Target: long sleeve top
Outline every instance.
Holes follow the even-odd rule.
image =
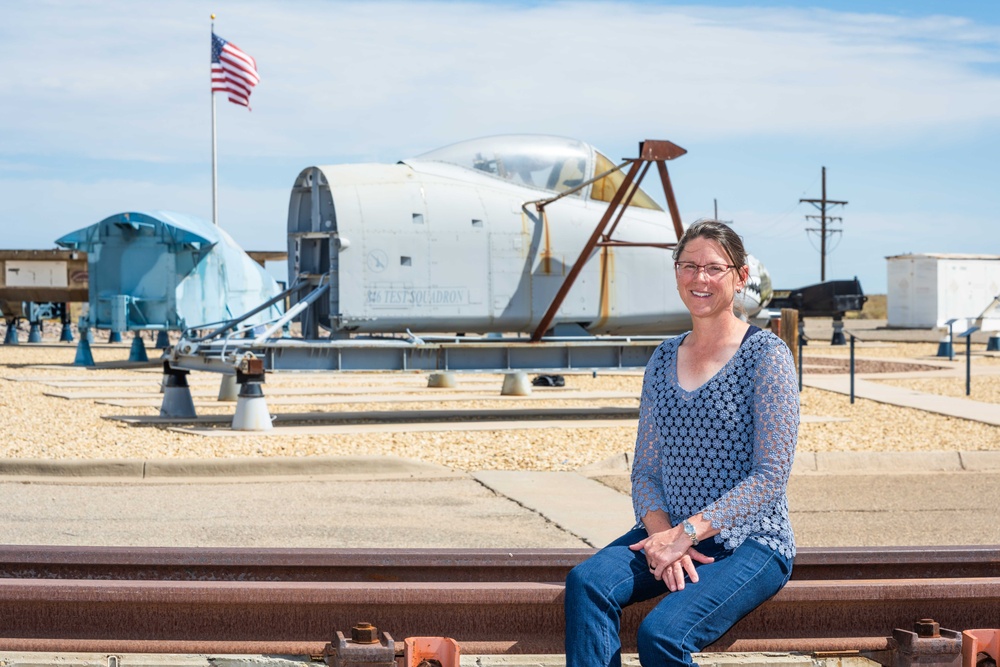
[[[733,550],[750,537],[790,558],[795,556],[795,543],[788,515],[786,488],[795,450],[799,418],[799,395],[792,356],[786,345],[771,332],[758,331],[746,337],[736,354],[705,384],[691,392],[680,387],[677,374],[677,349],[687,334],[667,340],[657,348],[646,367],[641,398],[639,424],[632,474],[632,496],[637,525],[650,510],[665,510],[673,524],[700,513],[721,531],[714,539]]]

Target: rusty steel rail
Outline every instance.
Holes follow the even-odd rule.
[[[593,550],[484,550],[154,549],[7,546],[0,549],[0,650],[154,653],[255,653],[319,655],[335,633],[365,619],[395,636],[449,636],[459,641],[465,653],[560,653],[563,649],[563,576]],[[709,650],[888,651],[893,628],[910,628],[915,620],[931,616],[946,628],[994,627],[1000,603],[1000,547],[951,547],[940,549],[803,549],[796,561],[793,579],[778,595],[745,618]],[[626,651],[633,651],[638,624],[654,601],[627,609],[622,634]]]
[[[550,582],[563,581],[571,568],[593,553],[595,549],[416,549],[230,548],[21,546],[0,545],[0,578],[121,579],[233,581],[521,581]],[[1000,577],[1000,546],[975,545],[938,547],[856,547],[800,548],[794,564],[792,580]]]

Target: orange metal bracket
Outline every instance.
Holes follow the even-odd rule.
[[[639,157],[628,160],[631,165],[621,185],[609,203],[607,209],[573,265],[531,337],[531,342],[538,342],[550,326],[569,291],[595,248],[599,245],[618,246],[649,246],[669,248],[674,244],[634,243],[610,240],[610,238],[651,164],[655,162],[660,177],[676,236],[679,241],[683,231],[679,211],[665,162],[684,155],[687,151],[669,141],[659,140],[647,140],[639,143]],[[613,217],[614,222],[605,234],[605,230]]]

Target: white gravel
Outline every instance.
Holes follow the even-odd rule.
[[[619,427],[453,432],[417,432],[331,436],[301,435],[213,438],[180,433],[157,427],[133,427],[102,418],[111,415],[157,415],[158,408],[104,406],[90,399],[67,400],[43,395],[47,392],[72,390],[47,387],[40,381],[15,381],[20,378],[59,380],[69,378],[104,379],[110,391],[123,386],[123,397],[140,390],[116,378],[137,378],[149,381],[142,391],[156,390],[160,375],[154,370],[88,370],[67,365],[74,359],[74,346],[21,346],[0,346],[0,427],[5,438],[0,443],[0,455],[10,458],[68,459],[311,456],[352,455],[394,455],[441,464],[463,470],[571,470],[633,449],[636,429],[633,422]],[[802,394],[803,415],[846,418],[847,422],[803,423],[800,429],[799,451],[862,451],[1000,450],[1000,428],[861,400],[851,405],[846,396],[806,388]],[[427,389],[428,403],[369,403],[360,395],[357,403],[270,406],[271,412],[446,409],[450,408],[636,406],[637,399],[609,399],[592,403],[551,398],[503,402],[480,400],[440,401]],[[384,387],[389,394],[394,386],[420,387],[427,383],[423,374],[377,374],[338,376],[296,373],[269,375],[265,390],[320,385]],[[567,387],[587,391],[627,391],[639,396],[641,375],[632,373],[624,375],[566,375]],[[866,358],[916,358],[925,361],[936,352],[936,346],[925,344],[869,345],[863,350]],[[1000,384],[997,376],[974,378],[974,399],[996,402]],[[892,380],[923,391],[954,395],[951,380]],[[459,376],[461,387],[472,386],[499,393],[501,376]],[[122,361],[128,357],[128,346],[93,346],[95,361]],[[191,375],[192,388],[217,391],[219,376],[197,372]],[[847,355],[847,349],[811,344],[805,355]],[[235,404],[199,409],[200,414],[231,414]],[[982,359],[981,364],[999,364],[999,359]]]

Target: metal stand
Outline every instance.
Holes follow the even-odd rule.
[[[227,374],[223,374],[220,384],[220,388],[217,400],[220,402],[236,402],[238,399],[238,387],[235,375]]]
[[[950,361],[954,359],[953,338],[953,326],[957,319],[951,319],[946,322],[948,329],[948,335],[940,341],[936,357],[948,357]]]
[[[997,335],[993,335],[988,339],[986,351],[991,352],[1000,352],[1000,334],[995,334]]]
[[[501,395],[508,396],[526,396],[531,394],[531,385],[528,379],[527,373],[523,371],[517,371],[515,372],[507,373],[504,378]]]
[[[174,369],[170,367],[169,363],[163,362],[164,374],[162,386],[163,390],[163,398],[160,410],[160,417],[193,418],[197,417],[189,386],[186,379],[188,371]]]
[[[7,320],[7,330],[4,342],[5,345],[19,345],[18,330],[18,321],[16,318],[11,320]]]
[[[845,335],[843,330],[844,326],[842,318],[837,317],[833,319],[832,323],[833,325],[833,333],[831,341],[831,346],[841,346],[846,345]]]
[[[683,231],[679,211],[665,162],[686,154],[686,150],[668,141],[647,140],[640,143],[639,148],[640,157],[626,160],[625,164],[631,163],[629,170],[625,175],[623,181],[609,203],[607,209],[573,265],[532,335],[531,342],[539,342],[553,323],[556,314],[573,285],[578,275],[583,269],[595,248],[601,247],[601,253],[607,253],[609,248],[615,246],[645,246],[672,249],[677,243],[639,243],[613,240],[612,235],[651,165],[656,165],[662,184],[677,240],[681,238]],[[544,206],[570,193],[563,193],[553,199],[536,201],[536,210],[544,216]]]
[[[272,419],[269,413],[263,391],[261,386],[264,381],[264,372],[257,374],[248,374],[238,373],[236,378],[240,388],[236,409],[232,422],[232,429],[246,431],[268,431],[273,429]]]
[[[154,344],[155,349],[167,349],[170,345],[169,336],[167,330],[160,330],[157,334],[155,345]]]
[[[80,340],[77,347],[75,359],[72,365],[81,366],[86,366],[90,367],[95,366],[95,363],[90,346],[90,338],[88,329],[80,329]]]
[[[134,332],[128,362],[148,362],[148,357],[140,331]]]
[[[108,343],[122,343],[122,337],[121,332],[113,330],[109,331]]]
[[[30,326],[28,339],[28,343],[42,343],[42,331],[40,322],[35,321],[30,323]]]
[[[455,388],[457,385],[455,374],[450,372],[446,372],[442,373],[433,373],[428,376],[428,388]]]

